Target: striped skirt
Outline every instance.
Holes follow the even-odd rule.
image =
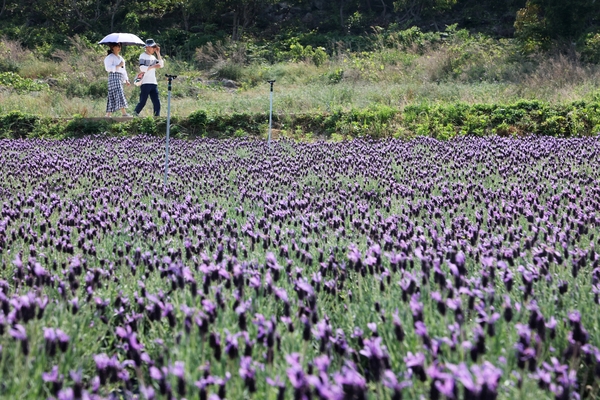
[[[108,79],[108,95],[106,111],[107,113],[111,113],[126,107],[128,106],[125,96],[121,79],[122,79],[122,75],[120,73],[116,73],[110,72]]]

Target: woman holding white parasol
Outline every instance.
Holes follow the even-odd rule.
[[[107,44],[109,47],[108,53],[104,61],[105,69],[108,73],[108,94],[106,110],[106,117],[111,117],[113,112],[120,110],[123,117],[129,117],[126,111],[128,105],[125,96],[123,88],[123,83],[130,85],[128,75],[125,66],[125,60],[120,54],[123,44],[144,45],[143,41],[133,34],[118,33],[114,33],[107,36],[98,43],[101,44]]]

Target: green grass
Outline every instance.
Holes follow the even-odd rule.
[[[269,64],[262,60],[234,52],[235,60],[226,59],[226,50],[210,55],[212,62],[200,68],[193,62],[167,58],[166,72],[180,76],[173,82],[172,101],[172,116],[185,117],[199,109],[222,114],[245,112],[267,113],[269,108],[269,86],[265,80],[276,79],[274,90],[274,113],[280,115],[323,112],[365,108],[372,105],[383,105],[401,109],[410,105],[456,103],[476,104],[511,103],[521,100],[538,100],[554,104],[562,104],[580,100],[589,101],[600,96],[596,83],[600,77],[600,68],[593,64],[584,64],[575,57],[549,53],[525,57],[520,55],[514,43],[506,40],[499,41],[479,36],[459,35],[451,32],[448,39],[441,43],[433,42],[418,49],[389,45],[366,52],[355,53],[339,49],[318,66],[310,59]],[[73,53],[62,52],[59,57],[49,60],[12,42],[3,41],[4,47],[12,50],[5,55],[21,77],[51,84],[50,91],[45,93],[32,91],[21,93],[6,86],[0,89],[0,115],[15,110],[48,117],[103,116],[105,106],[105,73],[101,63],[105,49],[101,46],[90,46],[73,39]],[[133,77],[138,49],[126,47],[125,56],[129,63],[128,72]],[[125,87],[131,110],[137,102],[140,88]],[[222,78],[236,79],[238,89],[225,89],[217,81]],[[167,90],[165,80],[159,84],[163,109],[166,114]],[[147,104],[143,115],[151,115],[151,105]]]

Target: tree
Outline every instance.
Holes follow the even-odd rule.
[[[277,0],[220,0],[212,3],[214,10],[222,17],[227,17],[228,21],[231,21],[231,40],[236,41],[242,37],[244,31],[254,23],[259,12],[265,9],[264,8],[270,4],[274,4]]]
[[[415,21],[420,19],[423,17],[429,17],[437,15],[449,10],[457,3],[457,0],[397,0],[393,2],[395,12],[402,14],[401,20],[408,21]]]
[[[560,0],[528,0],[525,7],[517,12],[517,18],[515,23],[516,35],[523,40],[534,40],[539,36],[551,39],[559,39],[572,40],[577,38],[587,30],[592,27],[595,21],[600,15],[600,2],[593,0],[572,0],[568,1]]]

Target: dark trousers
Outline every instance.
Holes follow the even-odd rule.
[[[141,89],[139,102],[135,108],[136,115],[140,113],[146,104],[149,95],[153,105],[154,116],[159,116],[160,114],[161,106],[159,98],[158,85],[154,84],[144,84],[140,86]]]

